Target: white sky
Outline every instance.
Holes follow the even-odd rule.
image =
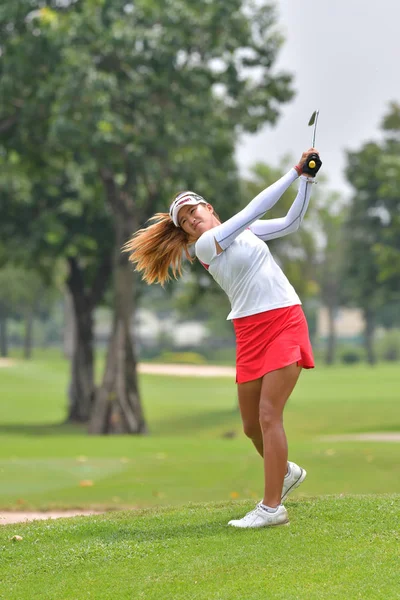
[[[321,153],[324,173],[329,179],[329,187],[347,194],[350,190],[343,173],[345,165],[345,150],[357,150],[364,141],[379,138],[379,126],[391,100],[400,101],[400,0],[319,0],[307,3],[296,0],[276,0],[279,27],[286,39],[276,64],[276,70],[283,69],[290,71],[294,76],[293,86],[297,93],[291,102],[283,106],[281,115],[275,128],[265,127],[257,134],[243,137],[237,148],[237,160],[241,174],[246,174],[255,162],[261,161],[278,166],[280,157],[289,152],[297,158],[311,143],[312,129],[306,125],[314,109],[320,110],[317,132],[316,146]]]

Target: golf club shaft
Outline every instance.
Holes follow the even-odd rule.
[[[315,147],[316,131],[318,119],[319,113],[319,111],[317,110],[315,115],[315,119],[313,133],[312,142],[312,146],[310,147]]]

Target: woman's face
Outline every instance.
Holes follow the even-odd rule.
[[[198,239],[204,232],[217,226],[220,223],[213,213],[213,208],[210,204],[201,203],[194,205],[185,205],[179,210],[178,217],[178,221],[180,226],[191,238]]]

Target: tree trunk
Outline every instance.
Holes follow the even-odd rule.
[[[328,365],[332,365],[335,359],[336,339],[335,325],[334,320],[334,315],[336,306],[332,304],[327,304],[328,316],[328,336],[326,353],[325,362]]]
[[[364,318],[365,324],[364,337],[364,341],[367,358],[367,362],[373,366],[376,362],[376,358],[373,345],[373,339],[375,327],[375,315],[373,311],[367,308],[368,309],[364,309]]]
[[[126,328],[122,320],[115,316],[112,334],[108,349],[105,373],[101,387],[98,389],[89,426],[89,433],[96,434],[121,434],[128,433],[133,434],[146,433],[146,428],[138,390],[138,384],[136,372],[136,363],[130,338],[130,332]]]
[[[75,327],[74,308],[73,301],[71,295],[67,289],[64,296],[64,320],[63,343],[63,349],[64,357],[69,360],[72,360],[74,349],[74,337]]]
[[[106,365],[103,381],[101,386],[97,392],[88,431],[93,434],[142,434],[147,432],[139,392],[134,342],[131,329],[133,310],[133,273],[126,254],[121,254],[121,248],[136,228],[133,215],[132,199],[117,197],[117,193],[113,179],[107,179],[105,183],[109,201],[114,213],[116,245],[114,257],[114,307],[113,330],[108,349]]]
[[[72,338],[71,373],[68,394],[68,413],[66,422],[88,422],[95,393],[93,358],[93,308],[86,296],[83,281],[78,264],[75,260],[70,260],[70,275],[67,282],[71,300],[72,310],[69,326],[72,326]]]
[[[94,370],[93,339],[93,310],[88,306],[86,311],[80,312],[74,323],[74,340],[73,351],[71,361],[71,377],[69,391],[68,422],[87,422],[90,416],[92,404],[94,400],[95,393]]]
[[[71,366],[71,377],[69,389],[69,400],[67,422],[88,422],[92,411],[96,391],[94,377],[94,310],[101,300],[108,284],[112,268],[112,261],[108,253],[103,256],[91,285],[88,285],[87,279],[88,275],[84,271],[76,258],[69,256],[68,261],[70,271],[67,284],[71,299],[72,310],[69,311],[71,324],[73,328]]]
[[[8,357],[8,347],[7,324],[7,317],[5,313],[0,309],[0,357]]]
[[[33,310],[28,309],[25,318],[25,325],[24,348],[24,359],[32,359],[33,333]]]

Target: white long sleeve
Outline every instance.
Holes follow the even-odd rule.
[[[258,220],[250,225],[250,229],[256,236],[265,241],[285,236],[295,231],[299,228],[308,207],[311,194],[311,191],[313,182],[307,178],[302,176],[300,182],[298,193],[293,203],[285,217],[266,220]]]
[[[245,208],[225,222],[215,228],[212,229],[213,236],[223,250],[227,249],[237,236],[241,233],[273,207],[283,194],[298,177],[297,171],[293,168],[285,175],[276,182],[258,194]]]

